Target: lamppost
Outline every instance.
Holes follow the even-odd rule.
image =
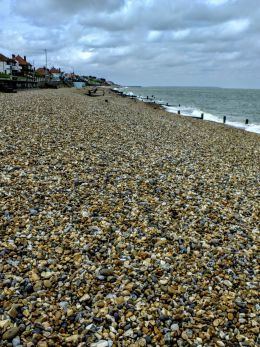
[[[44,49],[45,55],[45,83],[47,80],[47,65],[48,61],[47,54],[47,49]]]

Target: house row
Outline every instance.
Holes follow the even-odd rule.
[[[59,69],[53,67],[50,69],[46,69],[45,67],[35,70],[30,62],[28,62],[26,56],[22,57],[19,55],[14,55],[13,53],[11,59],[0,53],[0,73],[7,75],[27,77],[28,76],[35,77],[45,77],[58,80],[63,76],[63,72]]]
[[[67,73],[60,70],[62,69],[53,67],[50,69],[45,68],[47,67],[41,67],[37,69],[36,68],[35,74],[36,72],[36,76],[41,77],[45,77],[50,78],[53,80],[59,80],[78,81],[87,82],[87,78],[83,78],[83,76],[80,76],[73,73]]]
[[[102,78],[98,78],[95,76],[80,76],[73,73],[65,73],[59,68],[52,67],[51,69],[44,67],[40,67],[35,69],[29,61],[28,63],[26,56],[22,57],[19,55],[14,55],[13,53],[11,59],[0,53],[0,78],[9,78],[5,75],[15,76],[13,79],[17,79],[16,76],[26,77],[33,78],[33,79],[38,78],[42,79],[45,78],[55,80],[57,81],[62,80],[83,82],[89,85],[110,85],[114,82],[109,82]]]
[[[33,68],[31,64],[27,61],[26,56],[22,57],[19,55],[15,55],[13,54],[11,58],[7,57],[4,55],[0,53],[0,73],[16,76],[26,76],[32,74],[33,70]]]
[[[59,80],[63,78],[64,74],[64,72],[62,72],[60,68],[58,69],[54,67],[53,67],[50,69],[49,69],[45,67],[41,67],[37,69],[36,70],[36,76],[41,77],[47,77],[55,80]]]

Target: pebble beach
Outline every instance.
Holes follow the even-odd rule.
[[[260,344],[259,329],[259,269],[257,255],[259,247],[259,229],[260,135],[247,132],[224,125],[171,114],[156,106],[116,95],[108,88],[104,88],[104,96],[92,97],[86,95],[86,90],[63,88],[55,90],[39,90],[21,91],[16,94],[0,94],[0,345],[13,347],[84,346],[90,347],[199,346],[217,347],[256,346]]]

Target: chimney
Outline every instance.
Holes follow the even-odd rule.
[[[26,56],[24,56],[24,60],[26,61]]]

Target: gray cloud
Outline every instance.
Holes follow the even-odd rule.
[[[0,50],[6,54],[19,52],[30,57],[37,64],[44,64],[43,48],[48,48],[49,63],[59,65],[65,69],[74,69],[80,73],[101,75],[124,84],[177,84],[239,86],[260,87],[259,77],[260,31],[260,9],[258,0],[159,0],[41,0],[0,0],[0,8],[4,9],[0,14],[0,19],[3,24],[0,33]]]
[[[23,16],[29,16],[36,14],[40,17],[43,16],[47,18],[55,14],[57,20],[59,21],[63,15],[69,16],[75,14],[88,12],[93,13],[93,12],[108,13],[112,12],[118,9],[125,4],[125,0],[73,0],[75,1],[67,0],[47,0],[41,1],[37,0],[33,0],[21,1],[17,0],[13,2],[13,9],[19,14]]]

